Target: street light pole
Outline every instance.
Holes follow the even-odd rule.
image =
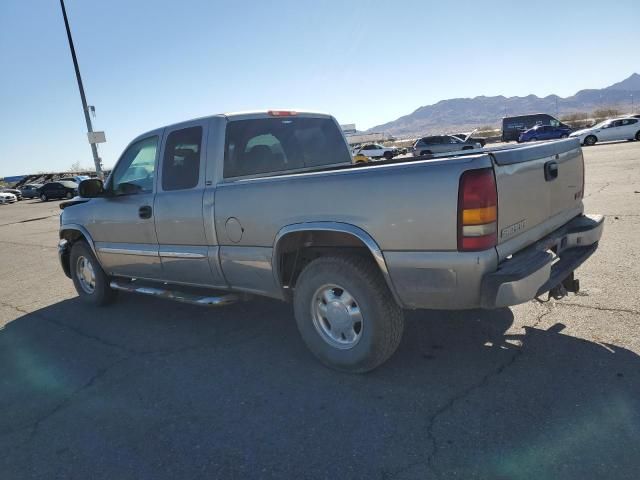
[[[61,7],[65,25],[68,41],[73,62],[77,81],[82,103],[88,133],[93,133],[92,124],[86,100],[86,98],[77,60],[75,50],[69,25],[65,7],[64,0],[60,0]],[[90,143],[96,170],[96,172],[99,178],[103,179],[103,174],[100,159],[98,155],[97,147],[95,143]]]

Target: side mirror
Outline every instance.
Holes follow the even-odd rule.
[[[87,198],[94,198],[98,197],[103,196],[105,192],[104,187],[102,180],[95,178],[84,180],[80,183],[78,188],[80,197]]]

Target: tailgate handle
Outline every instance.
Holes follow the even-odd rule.
[[[547,181],[551,181],[557,178],[558,176],[558,163],[555,161],[550,161],[545,163],[544,168],[545,180]]]

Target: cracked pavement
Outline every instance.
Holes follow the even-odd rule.
[[[361,377],[328,371],[312,358],[298,336],[290,306],[264,298],[215,310],[124,294],[109,308],[93,309],[78,302],[71,282],[62,274],[56,255],[58,202],[23,201],[0,209],[0,479],[326,478],[416,479],[569,479],[600,478],[635,479],[640,468],[640,243],[638,239],[640,192],[640,142],[598,145],[584,150],[587,173],[585,211],[607,215],[604,237],[598,252],[577,272],[583,290],[579,295],[543,304],[532,302],[509,309],[459,312],[431,311],[408,312],[404,338],[396,355],[380,369]]]

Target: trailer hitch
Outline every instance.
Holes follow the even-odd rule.
[[[569,275],[564,280],[554,287],[549,290],[547,300],[542,300],[538,297],[535,298],[540,302],[544,303],[548,302],[552,297],[555,300],[560,300],[566,296],[568,296],[568,293],[578,293],[580,289],[580,285],[579,280],[574,278],[574,271]]]

